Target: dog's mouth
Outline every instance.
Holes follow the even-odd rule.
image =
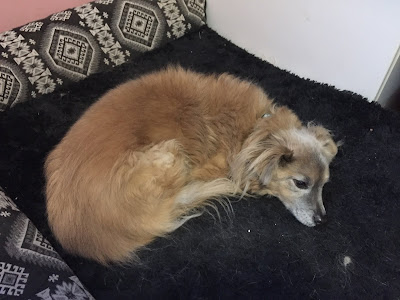
[[[326,215],[323,215],[318,213],[313,210],[309,209],[289,208],[289,210],[296,219],[301,223],[309,227],[312,227],[326,223],[327,219]]]
[[[313,212],[312,210],[296,209],[292,209],[291,212],[295,217],[298,221],[305,225],[309,227],[313,227],[317,225],[316,224],[313,219]]]

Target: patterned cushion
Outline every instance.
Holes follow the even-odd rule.
[[[18,296],[24,299],[72,299],[94,299],[50,244],[43,236],[26,216],[21,212],[10,198],[8,198],[0,188],[0,291],[0,297],[2,300],[4,296]]]
[[[18,103],[50,93],[60,87],[82,79],[93,73],[104,71],[121,64],[147,51],[152,50],[169,41],[180,37],[190,31],[198,29],[205,21],[205,0],[97,0],[76,8],[56,13],[46,18],[0,34],[0,110],[4,110]]]

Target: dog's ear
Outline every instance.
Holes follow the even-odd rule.
[[[284,145],[278,144],[271,144],[269,148],[265,149],[264,151],[257,160],[258,164],[256,168],[260,183],[265,186],[268,185],[273,176],[274,172],[280,167],[284,167],[285,166],[293,161],[293,151]]]
[[[241,151],[231,165],[231,177],[235,182],[244,184],[252,182],[255,180],[260,184],[265,186],[269,183],[276,169],[285,166],[293,160],[293,151],[286,146],[283,141],[272,135],[269,135],[261,139],[255,138],[248,143],[246,145]]]
[[[291,150],[288,148],[283,146],[283,147],[284,148],[280,149],[282,154],[279,160],[279,164],[280,166],[284,166],[293,161],[293,150]]]
[[[324,154],[330,162],[336,155],[338,151],[338,145],[335,143],[329,130],[321,126],[316,125],[312,123],[309,123],[307,127],[309,131],[313,134],[320,143],[322,147]]]

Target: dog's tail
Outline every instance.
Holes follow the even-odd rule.
[[[231,180],[223,178],[210,181],[210,182],[198,181],[192,182],[186,185],[176,197],[177,210],[176,211],[178,217],[173,229],[178,228],[191,218],[196,217],[202,214],[206,206],[211,207],[215,210],[219,217],[218,209],[215,203],[219,203],[228,214],[233,214],[233,210],[230,201],[233,198],[237,198],[242,192]]]

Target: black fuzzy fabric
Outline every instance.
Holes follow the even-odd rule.
[[[360,96],[296,77],[254,57],[204,27],[200,32],[193,33],[107,73],[93,75],[70,88],[43,98],[18,105],[0,116],[0,184],[49,240],[53,242],[71,268],[97,299],[226,299],[237,298],[248,299],[301,298],[310,299],[397,299],[400,294],[400,116],[368,102]],[[89,261],[68,255],[54,241],[46,223],[42,168],[45,155],[61,138],[69,127],[87,107],[107,90],[124,81],[165,66],[174,62],[201,72],[228,72],[259,83],[278,103],[288,105],[305,121],[316,121],[331,129],[344,144],[331,166],[331,182],[325,186],[323,194],[329,221],[325,226],[309,228],[297,222],[277,199],[262,198],[232,203],[236,215],[230,219],[221,209],[221,222],[207,214],[192,220],[166,238],[158,239],[146,250],[140,251],[141,263],[134,266],[105,268]]]

